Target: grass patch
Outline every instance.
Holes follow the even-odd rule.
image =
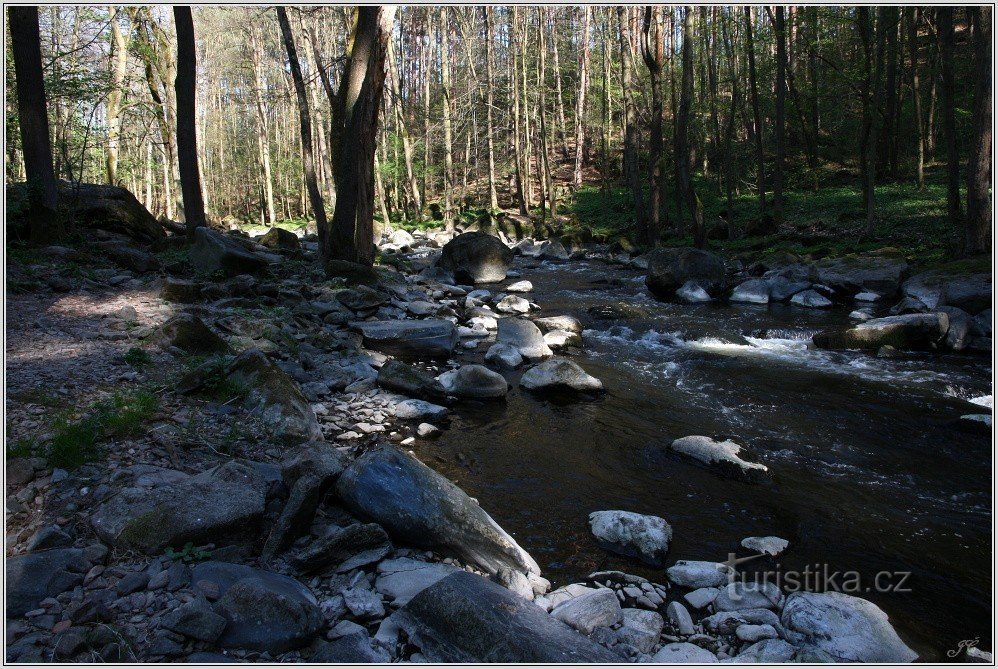
[[[38,445],[37,441],[31,438],[25,437],[16,440],[8,444],[6,449],[7,457],[13,458],[24,457],[32,457],[36,452]]]
[[[138,347],[132,347],[122,356],[125,362],[134,368],[140,370],[151,364],[152,360],[148,352]]]

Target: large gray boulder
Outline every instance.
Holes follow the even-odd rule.
[[[871,291],[887,296],[896,294],[908,271],[908,264],[902,260],[872,256],[820,260],[812,266],[810,276],[812,282],[828,286],[839,292],[852,294],[864,291]]]
[[[260,417],[274,428],[276,436],[287,442],[322,441],[322,433],[310,403],[294,380],[258,349],[248,349],[235,358],[229,366],[226,373],[227,378],[247,391],[243,402],[245,406],[260,412]]]
[[[937,348],[944,340],[949,329],[949,316],[942,312],[925,314],[908,314],[872,319],[845,330],[834,330],[816,334],[812,338],[816,347],[827,349],[848,349],[877,350],[888,344],[899,350],[929,350]]]
[[[520,387],[536,392],[555,390],[564,390],[582,392],[593,392],[598,393],[604,390],[603,383],[597,378],[587,373],[574,361],[564,358],[557,358],[537,364],[526,371],[520,379]]]
[[[679,586],[692,589],[713,588],[719,588],[730,582],[734,575],[734,571],[725,564],[706,561],[695,561],[681,560],[666,570],[669,581]]]
[[[397,360],[390,360],[379,369],[377,379],[378,386],[408,396],[425,400],[440,400],[446,396],[446,391],[437,379],[427,372]]]
[[[723,261],[717,256],[706,251],[692,248],[655,249],[647,255],[649,263],[646,279],[646,285],[655,296],[661,299],[672,299],[677,291],[688,281],[693,281],[711,295],[717,295],[724,290],[726,273]]]
[[[532,603],[481,577],[465,572],[458,572],[442,580],[418,594],[393,616],[412,641],[430,662],[469,663],[619,663],[620,657],[576,632]]]
[[[660,517],[619,510],[608,510],[590,513],[589,520],[591,531],[603,547],[616,553],[641,559],[645,563],[656,567],[662,565],[665,555],[668,551],[672,535],[672,527]]]
[[[508,384],[505,378],[500,374],[480,365],[471,364],[462,366],[455,370],[451,370],[440,375],[438,379],[448,394],[463,399],[496,399],[504,397],[508,391]]]
[[[228,344],[217,334],[213,331],[198,317],[189,313],[180,313],[165,321],[152,338],[165,347],[174,347],[192,354],[224,353],[230,350]]]
[[[168,547],[179,549],[189,542],[198,545],[210,543],[221,545],[253,540],[258,537],[268,486],[264,478],[250,465],[231,460],[220,466],[173,484],[152,489],[126,488],[97,508],[91,518],[93,528],[104,543],[124,549],[132,549],[148,554],[158,554]]]
[[[379,523],[396,539],[421,547],[447,550],[493,575],[504,567],[523,573],[540,574],[538,564],[482,509],[458,487],[416,459],[391,445],[383,444],[369,450],[352,463],[340,477],[336,486],[337,495],[351,511]]]
[[[535,361],[550,357],[554,353],[545,342],[544,336],[540,329],[535,323],[523,318],[513,317],[499,319],[496,340],[496,344],[506,344],[516,348],[522,357],[529,361]]]
[[[325,621],[314,596],[305,586],[290,577],[242,565],[213,561],[198,564],[193,568],[191,581],[198,590],[218,597],[212,609],[228,621],[217,643],[221,648],[245,649],[278,654],[307,645],[315,638]]]
[[[376,591],[387,597],[394,606],[399,607],[404,606],[418,593],[446,577],[461,570],[451,564],[425,562],[409,558],[382,560],[378,565],[377,570],[379,575],[375,583]]]
[[[569,599],[554,607],[551,612],[552,616],[584,634],[589,635],[598,627],[610,627],[622,622],[622,610],[614,590],[607,588],[601,588],[589,593]]]
[[[750,279],[740,284],[733,290],[729,300],[730,302],[741,303],[768,304],[770,300],[769,288],[769,283],[764,279]]]
[[[886,614],[873,603],[857,597],[835,592],[820,593],[798,592],[788,596],[780,619],[794,645],[805,644],[816,647],[843,662],[909,663],[919,656],[903,642],[892,627]]]
[[[443,248],[439,262],[439,267],[452,273],[458,282],[469,283],[493,283],[505,280],[507,271],[513,261],[514,252],[495,236],[479,232],[467,232],[456,237],[447,243]]]
[[[90,566],[85,557],[82,549],[70,548],[60,548],[10,557],[6,558],[6,611],[8,618],[17,618],[38,607],[41,601],[49,597],[54,597],[83,583],[84,577]]]
[[[456,328],[450,320],[427,319],[417,320],[354,321],[349,324],[351,328],[363,335],[363,343],[366,348],[407,359],[418,358],[438,358],[450,356],[458,339]]]
[[[190,248],[189,253],[191,264],[199,272],[210,275],[220,271],[227,277],[243,274],[255,274],[265,271],[268,265],[266,259],[247,249],[234,239],[206,227],[198,227],[195,231],[193,243]]]
[[[926,305],[931,311],[943,306],[953,306],[958,307],[972,314],[976,314],[992,305],[992,278],[990,274],[951,275],[935,271],[929,271],[913,276],[903,284],[902,289],[905,296],[917,299]]]

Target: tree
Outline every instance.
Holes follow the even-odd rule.
[[[492,84],[494,80],[493,16],[493,7],[484,7],[482,11],[485,24],[486,54],[486,132],[488,159],[488,185],[490,213],[494,215],[499,208],[497,191],[496,186],[494,132],[493,110],[494,104],[494,88]]]
[[[337,198],[332,223],[332,233],[335,240],[334,258],[371,266],[374,260],[373,225],[375,184],[374,169],[377,130],[384,83],[387,42],[394,19],[395,7],[362,6],[355,9],[354,25],[337,94],[337,106],[333,116],[336,121],[333,157]]]
[[[695,191],[692,178],[693,162],[689,123],[690,109],[693,101],[694,87],[693,58],[693,35],[692,22],[693,14],[692,7],[686,6],[684,10],[683,23],[682,65],[682,81],[679,108],[677,119],[677,148],[680,170],[679,181],[683,197],[693,219],[693,233],[694,245],[698,248],[706,248],[706,231],[704,227],[702,205]]]
[[[775,15],[776,49],[776,160],[774,175],[774,219],[778,228],[782,226],[784,214],[784,193],[783,195],[786,133],[785,126],[785,104],[787,81],[787,54],[784,6],[777,6]]]
[[[586,5],[582,7],[584,15],[582,31],[580,37],[582,45],[582,53],[580,63],[579,83],[576,101],[575,122],[575,131],[576,153],[573,174],[573,186],[578,189],[582,184],[582,178],[585,138],[585,107],[589,75],[590,47],[589,33],[591,10],[590,6]]]
[[[664,106],[662,74],[664,60],[663,31],[661,8],[645,7],[641,42],[643,58],[650,74],[652,93],[649,158],[650,170],[650,197],[648,222],[645,228],[645,238],[641,241],[648,246],[655,246],[661,235],[660,215],[663,174],[662,166],[663,160],[662,150],[663,146],[662,125]]]
[[[321,256],[324,261],[336,257],[334,252],[343,250],[334,247],[334,240],[327,220],[322,196],[317,182],[312,144],[311,121],[307,94],[293,35],[285,7],[277,6],[278,19],[289,63],[298,105],[303,165],[307,191],[316,222]]]
[[[750,97],[752,106],[757,168],[757,190],[759,202],[759,217],[764,217],[766,212],[765,189],[765,170],[763,146],[763,133],[757,84],[756,65],[752,27],[752,7],[745,7],[746,46],[749,74]]]
[[[30,240],[34,243],[47,244],[63,236],[63,226],[57,211],[58,193],[53,166],[41,56],[37,6],[10,6],[8,12],[11,46],[14,62],[22,152],[28,189],[28,215]]]
[[[916,171],[918,187],[920,191],[924,190],[925,180],[924,175],[925,153],[925,137],[920,86],[919,61],[918,22],[921,11],[919,7],[910,7],[909,12],[908,38],[910,53],[909,72],[910,70],[914,118],[914,123],[916,130],[917,154],[917,164]]]
[[[113,64],[111,83],[111,89],[107,97],[106,120],[108,131],[106,158],[106,177],[109,184],[116,185],[118,180],[119,144],[121,129],[121,106],[123,94],[123,84],[127,66],[127,52],[128,46],[118,24],[119,12],[115,7],[109,7],[112,40]]]
[[[204,205],[200,177],[196,132],[196,52],[192,13],[190,6],[173,6],[177,37],[177,74],[175,83],[177,106],[177,134],[178,158],[183,198],[184,214],[188,237],[192,239],[195,229],[206,225]]]
[[[992,161],[992,104],[993,100],[991,59],[992,55],[992,11],[989,6],[970,7],[974,24],[974,64],[976,80],[973,107],[972,132],[968,162],[967,189],[967,214],[965,224],[965,239],[964,252],[968,254],[987,253],[990,248],[992,206],[990,196]]]
[[[936,9],[941,46],[942,74],[942,99],[947,167],[947,200],[949,221],[952,226],[959,227],[962,215],[959,188],[959,157],[957,143],[955,113],[954,49],[955,45],[953,10],[952,6],[942,6]]]
[[[619,24],[619,37],[621,53],[621,81],[624,99],[624,144],[623,171],[632,193],[635,221],[639,239],[648,239],[647,226],[639,169],[638,143],[639,139],[639,132],[632,71],[633,48],[630,27],[630,8],[618,6],[617,13]]]

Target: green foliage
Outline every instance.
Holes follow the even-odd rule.
[[[124,361],[133,367],[140,370],[151,364],[151,358],[146,350],[136,347],[132,347],[123,356]]]
[[[31,457],[36,452],[38,445],[37,440],[27,437],[18,439],[7,445],[7,457]]]
[[[205,360],[189,373],[197,373],[201,384],[197,392],[199,396],[223,403],[245,396],[249,389],[242,384],[233,380],[226,375],[228,360],[225,356],[217,356]]]
[[[104,440],[119,437],[133,437],[140,434],[143,426],[158,409],[159,401],[155,394],[145,388],[132,391],[117,391],[107,398],[97,403],[79,420],[71,420],[69,414],[61,414],[54,419],[54,434],[48,445],[48,460],[54,466],[71,469],[96,459],[101,454],[101,445]]]
[[[171,547],[165,548],[165,557],[171,560],[175,561],[179,560],[188,563],[196,562],[206,560],[211,557],[211,552],[194,546],[192,542],[187,542],[181,551],[176,551]]]

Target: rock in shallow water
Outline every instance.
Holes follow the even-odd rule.
[[[525,360],[535,361],[550,357],[553,353],[546,343],[544,336],[536,324],[526,319],[512,317],[501,319],[498,323],[496,338],[497,345],[504,344],[514,347]]]
[[[477,284],[503,281],[507,275],[507,271],[513,260],[514,252],[496,237],[480,232],[466,232],[445,243],[439,261],[439,268],[452,273],[458,282]]]
[[[503,376],[481,365],[463,365],[458,370],[452,370],[442,374],[437,378],[448,394],[463,399],[496,399],[504,397],[508,391],[508,383]]]
[[[834,330],[816,334],[812,338],[816,347],[827,349],[846,349],[877,350],[887,344],[901,350],[937,348],[944,340],[949,328],[949,316],[942,312],[926,314],[909,314],[872,319],[845,330]]]
[[[489,348],[485,355],[485,362],[496,368],[509,370],[514,369],[523,364],[523,357],[518,349],[514,345],[503,343],[496,343]]]
[[[672,450],[695,459],[727,475],[733,475],[744,480],[754,481],[761,480],[769,469],[764,465],[747,461],[738,456],[742,447],[731,441],[719,442],[705,436],[688,436],[673,441],[671,445]]]
[[[637,557],[651,566],[660,566],[668,550],[672,535],[672,528],[665,520],[659,517],[618,510],[591,512],[589,519],[591,531],[602,546],[614,552],[633,557]]]
[[[520,379],[520,386],[528,390],[536,391],[547,390],[568,390],[584,392],[602,392],[604,388],[601,381],[585,372],[579,365],[569,359],[558,358],[543,362],[527,370]]]
[[[584,634],[589,635],[598,627],[610,627],[622,621],[622,611],[617,597],[614,591],[608,588],[602,588],[568,600],[555,607],[551,612],[552,616]]]
[[[745,303],[766,304],[770,301],[769,290],[769,283],[764,279],[750,279],[737,286],[733,291],[728,301],[739,303]]]
[[[647,254],[649,265],[646,278],[646,285],[655,296],[661,299],[671,299],[681,287],[689,281],[693,281],[710,294],[717,294],[723,289],[726,275],[723,261],[717,256],[706,251],[692,248],[661,248]]]
[[[808,308],[829,308],[834,305],[830,300],[816,291],[808,289],[797,293],[791,298],[790,302],[795,305]]]
[[[729,567],[720,563],[705,561],[693,561],[681,560],[667,570],[667,576],[672,583],[682,587],[699,589],[724,587],[735,572]]]
[[[350,327],[363,335],[364,347],[403,358],[417,358],[426,357],[433,358],[448,357],[452,352],[457,342],[457,332],[453,323],[448,320],[427,319],[414,321],[398,320],[376,321],[356,321],[350,323]]]
[[[773,556],[777,556],[783,553],[789,545],[788,541],[779,537],[771,536],[763,537],[747,537],[741,541],[741,546],[747,549]]]

